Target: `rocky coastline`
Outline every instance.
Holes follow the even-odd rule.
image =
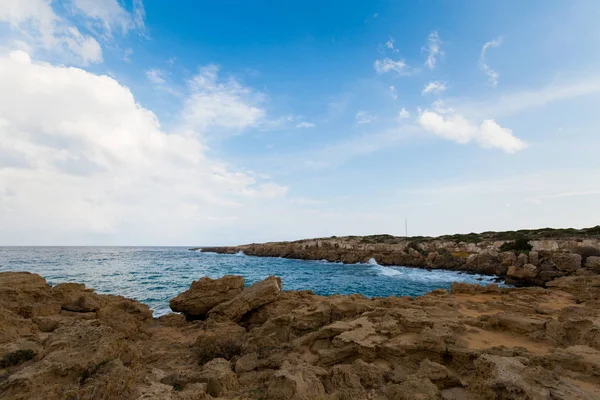
[[[563,276],[587,276],[600,273],[600,226],[582,230],[570,229],[561,230],[547,229],[508,232],[490,232],[479,234],[454,235],[435,238],[423,237],[399,237],[387,235],[334,237],[302,240],[287,242],[274,242],[233,246],[191,248],[194,250],[224,254],[234,254],[240,252],[250,256],[275,257],[349,263],[364,263],[372,259],[384,266],[395,265],[429,269],[442,269],[497,276],[514,286],[538,286],[545,287],[548,282]]]
[[[227,276],[217,279],[202,278],[192,283],[189,289],[171,300],[171,308],[178,312],[154,318],[150,309],[142,303],[119,296],[99,294],[79,283],[64,283],[50,286],[42,276],[24,272],[0,272],[0,399],[146,399],[178,399],[348,400],[353,399],[391,400],[600,399],[600,275],[563,276],[545,283],[546,287],[506,288],[455,283],[449,291],[438,289],[420,297],[368,298],[358,295],[320,297],[309,291],[282,291],[282,280],[272,276],[247,287],[242,276]]]

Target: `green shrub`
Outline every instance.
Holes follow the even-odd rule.
[[[515,251],[519,252],[524,251],[529,251],[532,249],[532,245],[529,244],[529,240],[526,238],[520,237],[522,238],[518,238],[513,241],[506,242],[501,245],[500,248],[501,251]]]
[[[0,368],[7,368],[13,366],[15,366],[32,359],[37,355],[33,350],[27,349],[25,350],[18,350],[14,352],[6,354],[0,360]]]

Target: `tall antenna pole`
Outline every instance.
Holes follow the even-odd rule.
[[[406,237],[408,237],[407,222],[407,218],[405,218],[405,229]]]

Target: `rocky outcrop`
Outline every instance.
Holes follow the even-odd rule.
[[[281,279],[273,276],[270,276],[264,280],[256,283],[243,290],[242,292],[229,301],[223,302],[210,310],[209,316],[216,317],[224,317],[236,322],[249,312],[273,301],[277,299],[282,289]]]
[[[190,289],[180,294],[170,301],[170,308],[176,312],[181,312],[190,318],[204,318],[212,308],[219,304],[232,299],[244,289],[244,277],[228,275],[216,280],[204,277],[197,281],[192,282]]]
[[[194,250],[231,254],[241,252],[253,256],[266,256],[349,263],[365,263],[372,259],[382,265],[394,265],[433,269],[442,269],[497,276],[516,286],[544,286],[548,282],[563,276],[595,274],[600,272],[600,227],[591,229],[599,238],[565,236],[557,239],[521,240],[518,249],[516,240],[505,239],[500,241],[501,237],[520,237],[521,233],[512,232],[460,235],[456,235],[437,238],[409,238],[386,235],[359,237],[338,237],[302,240],[291,242],[275,242],[227,247],[199,248]],[[582,236],[589,233],[582,231]]]
[[[267,399],[338,400],[363,399],[389,400],[396,399],[600,399],[600,276],[565,276],[547,283],[548,289],[453,284],[450,292],[438,289],[421,297],[367,298],[361,295],[320,297],[308,291],[282,292],[280,279],[273,277],[260,281],[212,307],[203,320],[189,320],[180,314],[171,314],[155,319],[144,304],[118,296],[99,295],[79,284],[49,286],[44,279],[34,274],[0,273],[0,323],[0,399],[117,399],[154,400]],[[546,256],[541,252],[536,266],[532,257],[510,260],[515,273],[541,267]],[[209,291],[221,285],[216,279],[204,287]],[[43,310],[42,300],[54,306]],[[499,252],[499,262],[508,260]]]

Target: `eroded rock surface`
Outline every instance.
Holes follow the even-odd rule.
[[[475,399],[600,399],[600,283],[597,276],[567,276],[548,283],[549,289],[453,284],[451,291],[437,290],[418,298],[396,297],[369,299],[361,295],[320,297],[308,291],[282,292],[280,279],[272,277],[228,296],[204,312],[204,320],[189,320],[180,314],[171,314],[155,319],[146,305],[118,296],[99,295],[84,286],[70,283],[50,287],[41,276],[21,273],[0,273],[0,399],[167,399],[180,400],[215,399],[303,399],[337,400],[364,399]],[[528,270],[535,260],[498,255],[500,262],[515,263],[515,268]],[[203,283],[208,291],[222,284],[216,280]],[[202,304],[212,304],[199,294]]]

